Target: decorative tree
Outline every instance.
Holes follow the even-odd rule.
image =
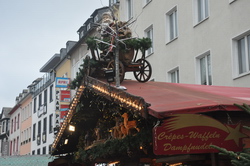
[[[231,159],[231,163],[235,166],[250,166],[250,148],[245,149],[244,148],[242,152],[238,152],[228,151],[227,149],[223,148],[214,145],[210,145],[214,148],[220,151],[219,155],[224,155],[230,157]],[[249,114],[250,114],[250,107],[246,104],[241,105],[235,104],[237,106]],[[248,126],[243,126],[243,128],[250,130],[250,127]]]

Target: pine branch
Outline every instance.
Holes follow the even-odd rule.
[[[244,103],[243,105],[235,104],[234,105],[240,108],[250,114],[250,106],[248,106],[248,105]]]
[[[250,130],[250,127],[248,126],[244,126],[242,127],[248,130]]]

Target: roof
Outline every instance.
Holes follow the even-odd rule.
[[[44,64],[42,68],[41,67],[40,72],[48,72],[56,66],[59,62],[61,58],[61,55],[59,54],[54,54],[54,56],[50,59],[48,59],[50,60],[45,63],[47,64]]]
[[[68,134],[65,129],[72,119],[77,104],[83,92],[86,88],[94,92],[119,105],[125,108],[140,112],[143,117],[146,117],[144,113],[146,111],[157,118],[163,118],[172,114],[187,113],[199,113],[215,111],[241,111],[241,109],[234,105],[234,103],[241,104],[245,103],[250,105],[250,88],[215,86],[198,85],[188,84],[180,84],[161,82],[150,82],[142,83],[130,80],[125,80],[120,84],[128,89],[124,90],[121,88],[117,88],[108,84],[107,83],[88,76],[82,84],[77,90],[76,94],[71,103],[69,111],[56,137],[52,146],[53,150],[52,155],[63,154],[73,149],[73,145],[64,145],[59,148],[60,142],[64,140],[63,137]]]
[[[124,80],[121,85],[127,87],[127,92],[144,98],[145,102],[152,104],[148,109],[150,114],[158,118],[162,118],[167,116],[171,114],[184,113],[200,113],[205,112],[222,110],[227,111],[240,111],[240,108],[239,108],[233,104],[238,104],[242,105],[244,103],[250,105],[250,88],[240,87],[214,86],[203,85],[189,84],[172,83],[160,82],[152,82],[140,83],[136,81]]]
[[[0,159],[1,166],[34,166],[43,166],[48,165],[48,163],[54,160],[54,157],[53,157],[49,155],[26,155],[22,156],[1,156]]]
[[[22,104],[17,103],[19,104],[17,104],[13,107],[9,113],[10,115],[14,113],[21,105]]]
[[[2,113],[0,117],[2,118],[0,119],[5,118],[10,118],[10,115],[9,114],[12,109],[11,107],[3,107],[2,109]]]

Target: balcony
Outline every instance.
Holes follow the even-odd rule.
[[[47,73],[44,75],[43,76],[41,80],[35,85],[34,94],[35,97],[37,95],[50,85],[50,84],[54,82],[55,78],[55,73],[53,72],[51,73]]]

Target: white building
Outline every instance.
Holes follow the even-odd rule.
[[[53,125],[54,119],[53,121],[55,109],[55,87],[54,83],[55,77],[53,72],[49,73],[46,73],[43,77],[38,79],[33,82],[35,85],[33,97],[32,102],[32,118],[31,151],[31,155],[49,154],[50,146],[52,144],[54,135],[53,131],[54,123]]]
[[[152,48],[148,50],[146,59],[151,63],[153,70],[152,79],[156,81],[186,83],[194,84],[217,85],[230,86],[249,87],[250,77],[250,22],[247,21],[250,14],[250,0],[226,0],[222,1],[214,0],[169,0],[165,1],[151,0],[120,0],[119,11],[120,21],[136,21],[131,24],[132,32],[134,37],[148,37],[152,39],[153,43]],[[133,78],[128,75],[127,78]]]

